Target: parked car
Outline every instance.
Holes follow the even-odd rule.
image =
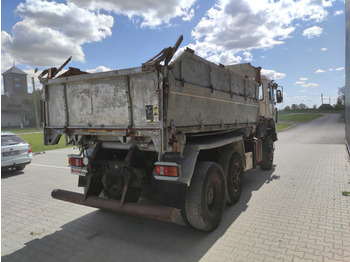
[[[1,132],[1,169],[10,169],[23,170],[27,164],[30,164],[33,158],[32,150],[30,145],[22,138],[15,134],[11,132]]]

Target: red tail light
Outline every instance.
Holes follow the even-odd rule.
[[[32,153],[32,150],[30,145],[28,145],[28,153]]]
[[[176,166],[156,166],[156,174],[162,176],[166,176],[177,177],[178,175],[178,167]]]
[[[69,157],[69,165],[72,166],[82,167],[83,165],[83,159],[81,158],[73,157]]]

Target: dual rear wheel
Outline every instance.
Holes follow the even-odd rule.
[[[198,229],[206,231],[212,231],[218,226],[223,216],[226,202],[232,204],[238,201],[242,190],[242,183],[243,169],[241,157],[238,153],[228,150],[223,153],[220,158],[219,163],[207,161],[197,163],[191,183],[188,189],[185,210],[181,212],[185,220],[192,226]]]

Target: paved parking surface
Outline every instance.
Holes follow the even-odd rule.
[[[71,153],[73,149],[56,150],[35,156],[32,164],[26,167],[23,172],[2,173],[1,190],[2,261],[200,261],[350,261],[350,197],[342,196],[341,191],[350,191],[350,164],[344,143],[344,124],[337,122],[338,115],[327,115],[313,121],[279,133],[279,140],[276,144],[275,167],[270,171],[253,170],[247,173],[244,179],[244,189],[240,200],[235,206],[227,206],[222,223],[213,233],[207,233],[169,223],[119,215],[52,199],[50,195],[52,189],[59,188],[80,192],[82,188],[77,188],[77,177],[69,174],[66,155]]]

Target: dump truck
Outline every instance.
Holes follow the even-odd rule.
[[[41,103],[45,145],[57,144],[62,136],[66,137],[66,142],[79,148],[79,153],[68,155],[68,162],[72,174],[77,176],[78,186],[83,188],[82,193],[56,189],[51,194],[53,198],[124,214],[187,224],[200,230],[211,231],[218,226],[223,216],[226,204],[233,204],[239,200],[242,190],[244,172],[259,166],[263,171],[273,168],[274,143],[277,139],[275,124],[277,119],[275,105],[283,100],[283,90],[273,81],[261,75],[261,69],[250,64],[218,65],[196,55],[194,51],[188,48],[172,59],[182,40],[182,35],[173,47],[164,48],[160,53],[139,67],[89,74],[73,67],[59,76],[58,72],[64,67],[47,69],[39,77],[43,87]]]

